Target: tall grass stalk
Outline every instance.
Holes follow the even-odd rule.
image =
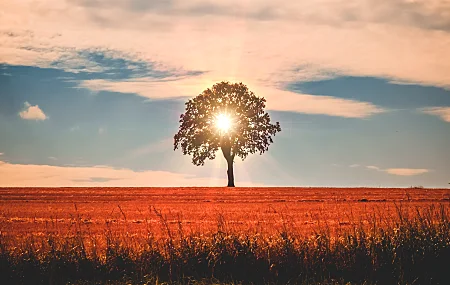
[[[104,236],[95,236],[91,234],[77,210],[73,220],[73,230],[63,234],[50,231],[42,238],[30,236],[16,237],[0,233],[0,280],[6,284],[118,284],[122,282],[129,284],[160,284],[164,283],[185,284],[202,284],[220,282],[251,284],[340,284],[450,284],[450,273],[448,269],[450,258],[450,225],[448,205],[431,206],[425,209],[416,208],[413,215],[402,205],[397,205],[395,216],[387,216],[374,212],[367,215],[368,223],[356,223],[344,228],[332,229],[325,220],[308,236],[297,233],[291,226],[296,221],[287,221],[283,216],[283,225],[275,235],[264,234],[254,231],[236,231],[228,227],[224,216],[218,214],[217,231],[211,233],[185,232],[181,215],[173,230],[163,213],[154,208],[148,209],[158,218],[165,235],[159,239],[154,237],[151,227],[147,226],[147,234],[135,235],[129,232],[127,225],[124,232],[113,228],[110,223],[106,222]],[[119,208],[127,223],[125,213]]]

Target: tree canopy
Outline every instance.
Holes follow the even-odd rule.
[[[174,150],[180,147],[184,155],[192,155],[192,163],[198,166],[203,165],[206,159],[214,159],[220,147],[229,165],[233,162],[235,155],[243,160],[250,154],[258,152],[262,154],[268,150],[268,146],[273,142],[272,136],[281,131],[280,123],[271,124],[269,114],[264,110],[266,100],[257,96],[241,83],[220,82],[205,90],[199,95],[185,103],[186,107],[185,113],[180,116],[180,125],[178,133],[174,137]]]

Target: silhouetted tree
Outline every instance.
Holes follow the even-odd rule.
[[[228,187],[234,187],[233,161],[236,155],[243,160],[250,154],[257,152],[261,154],[268,150],[269,144],[273,143],[272,136],[281,131],[280,123],[271,124],[269,114],[264,110],[266,100],[257,96],[252,92],[248,90],[247,86],[241,83],[232,84],[228,82],[220,82],[205,90],[199,95],[185,103],[186,107],[185,113],[180,116],[180,127],[178,133],[174,137],[174,150],[180,147],[184,155],[192,155],[193,164],[199,166],[203,165],[206,159],[214,159],[216,151],[220,148],[227,162],[228,168],[227,172],[228,182]]]

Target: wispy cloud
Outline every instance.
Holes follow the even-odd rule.
[[[369,169],[387,173],[392,175],[403,176],[412,176],[424,174],[430,172],[430,170],[428,169],[408,168],[391,168],[383,169],[376,166],[366,166],[367,169]]]
[[[330,96],[321,96],[305,94],[300,94],[288,91],[282,90],[275,86],[262,86],[254,82],[250,82],[249,87],[256,95],[267,99],[267,109],[277,111],[286,111],[310,114],[315,114],[353,118],[365,118],[380,113],[385,112],[386,110],[371,103],[354,100],[338,98]],[[162,81],[149,78],[145,78],[134,80],[117,81],[105,80],[86,80],[81,82],[79,86],[85,88],[97,91],[108,91],[135,94],[144,97],[154,99],[170,99],[184,97],[191,97],[197,95],[205,89],[211,86],[214,82],[206,76],[199,76],[199,77],[170,81]]]
[[[400,0],[380,1],[372,0],[328,1],[324,0],[314,1],[297,1],[281,0],[274,3],[267,0],[240,1],[236,0],[224,1],[188,1],[176,0],[164,2],[156,1],[134,0],[130,2],[115,2],[111,5],[111,1],[89,1],[77,0],[77,4],[92,11],[92,18],[99,18],[107,12],[119,9],[131,13],[142,14],[149,13],[169,16],[206,17],[221,17],[244,18],[262,21],[274,20],[304,22],[311,22],[317,24],[333,25],[339,23],[366,23],[370,22],[383,23],[389,23],[397,25],[414,26],[427,29],[450,30],[450,21],[447,16],[450,9],[446,1],[404,1]],[[109,22],[102,21],[106,26]],[[401,17],[396,16],[401,13]],[[323,8],[326,4],[327,9]]]
[[[386,110],[371,103],[355,100],[345,99],[329,96],[323,96],[304,94],[299,94],[292,92],[280,90],[267,90],[261,94],[267,99],[267,106],[268,110],[286,111],[296,112],[310,114],[319,114],[333,116],[352,118],[364,118],[387,111]]]
[[[430,172],[430,170],[426,169],[418,169],[400,168],[388,168],[390,169],[386,169],[385,171],[390,174],[402,176],[411,176],[423,174]]]
[[[27,102],[25,102],[24,105],[24,110],[20,112],[19,111],[19,115],[22,119],[29,120],[37,120],[35,121],[41,120],[45,120],[48,118],[44,112],[40,109],[38,105],[34,105],[34,106]]]
[[[16,65],[29,65],[58,68],[74,72],[115,73],[125,70],[133,70],[130,78],[148,78],[146,68],[157,62],[161,72],[178,69],[207,71],[210,79],[216,81],[233,77],[246,82],[260,82],[273,86],[280,82],[302,80],[306,77],[325,75],[321,70],[332,71],[342,75],[375,76],[399,81],[450,87],[450,53],[446,44],[450,38],[450,28],[449,14],[450,8],[447,1],[377,1],[373,0],[357,1],[292,1],[284,0],[275,4],[267,0],[259,1],[217,1],[213,3],[204,1],[169,1],[163,5],[161,1],[67,1],[49,0],[39,2],[38,9],[34,1],[12,1],[0,3],[0,10],[4,12],[0,20],[0,62]],[[90,82],[90,84],[115,89],[125,86],[112,86],[110,82]],[[126,89],[134,90],[140,81],[130,80]],[[118,69],[109,65],[111,59],[114,65],[128,67]],[[299,66],[305,67],[300,72],[295,68]],[[106,60],[99,54],[107,54]],[[128,59],[123,63],[120,58]]]
[[[50,63],[50,67],[61,69],[67,72],[78,73],[88,73],[90,78],[98,78],[114,80],[123,79],[150,78],[154,80],[167,80],[199,75],[203,73],[202,71],[188,71],[178,68],[171,68],[160,63],[150,60],[143,60],[138,54],[102,48],[90,48],[86,49],[81,49],[65,50],[58,59]],[[41,49],[40,52],[46,52]]]
[[[154,99],[163,99],[185,97],[189,97],[197,95],[203,90],[201,89],[202,81],[197,79],[163,80],[151,78],[137,78],[139,79],[121,80],[106,80],[102,79],[86,80],[80,82],[79,87],[86,88],[95,91],[106,91],[124,93],[136,94],[143,97]]]
[[[422,112],[426,114],[432,115],[440,117],[443,121],[450,122],[450,107],[433,107],[429,108],[425,108],[420,110]]]
[[[145,171],[139,172],[128,169],[118,169],[106,166],[82,167],[67,166],[67,167],[44,165],[32,165],[14,164],[0,161],[0,172],[2,175],[0,182],[0,187],[34,187],[38,185],[42,187],[83,186],[88,186],[92,187],[97,186],[129,186],[221,186],[226,185],[226,181],[222,179],[199,178],[192,175],[163,171]],[[253,184],[244,182],[241,185],[251,186]]]
[[[373,170],[382,171],[379,167],[375,166],[373,166],[369,165],[371,166],[366,166],[366,168]]]

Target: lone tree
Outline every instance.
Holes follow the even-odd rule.
[[[263,153],[268,150],[269,143],[273,143],[272,136],[281,130],[279,122],[271,125],[269,114],[264,111],[266,99],[257,97],[253,92],[248,90],[247,86],[241,83],[232,84],[228,82],[220,82],[205,90],[199,95],[185,103],[186,107],[186,112],[180,116],[180,127],[178,133],[174,137],[174,150],[180,147],[184,155],[192,155],[193,165],[202,166],[207,158],[213,160],[216,156],[216,151],[220,148],[227,162],[228,168],[227,172],[228,182],[228,187],[234,187],[233,161],[236,155],[244,160],[248,154],[258,152]]]

